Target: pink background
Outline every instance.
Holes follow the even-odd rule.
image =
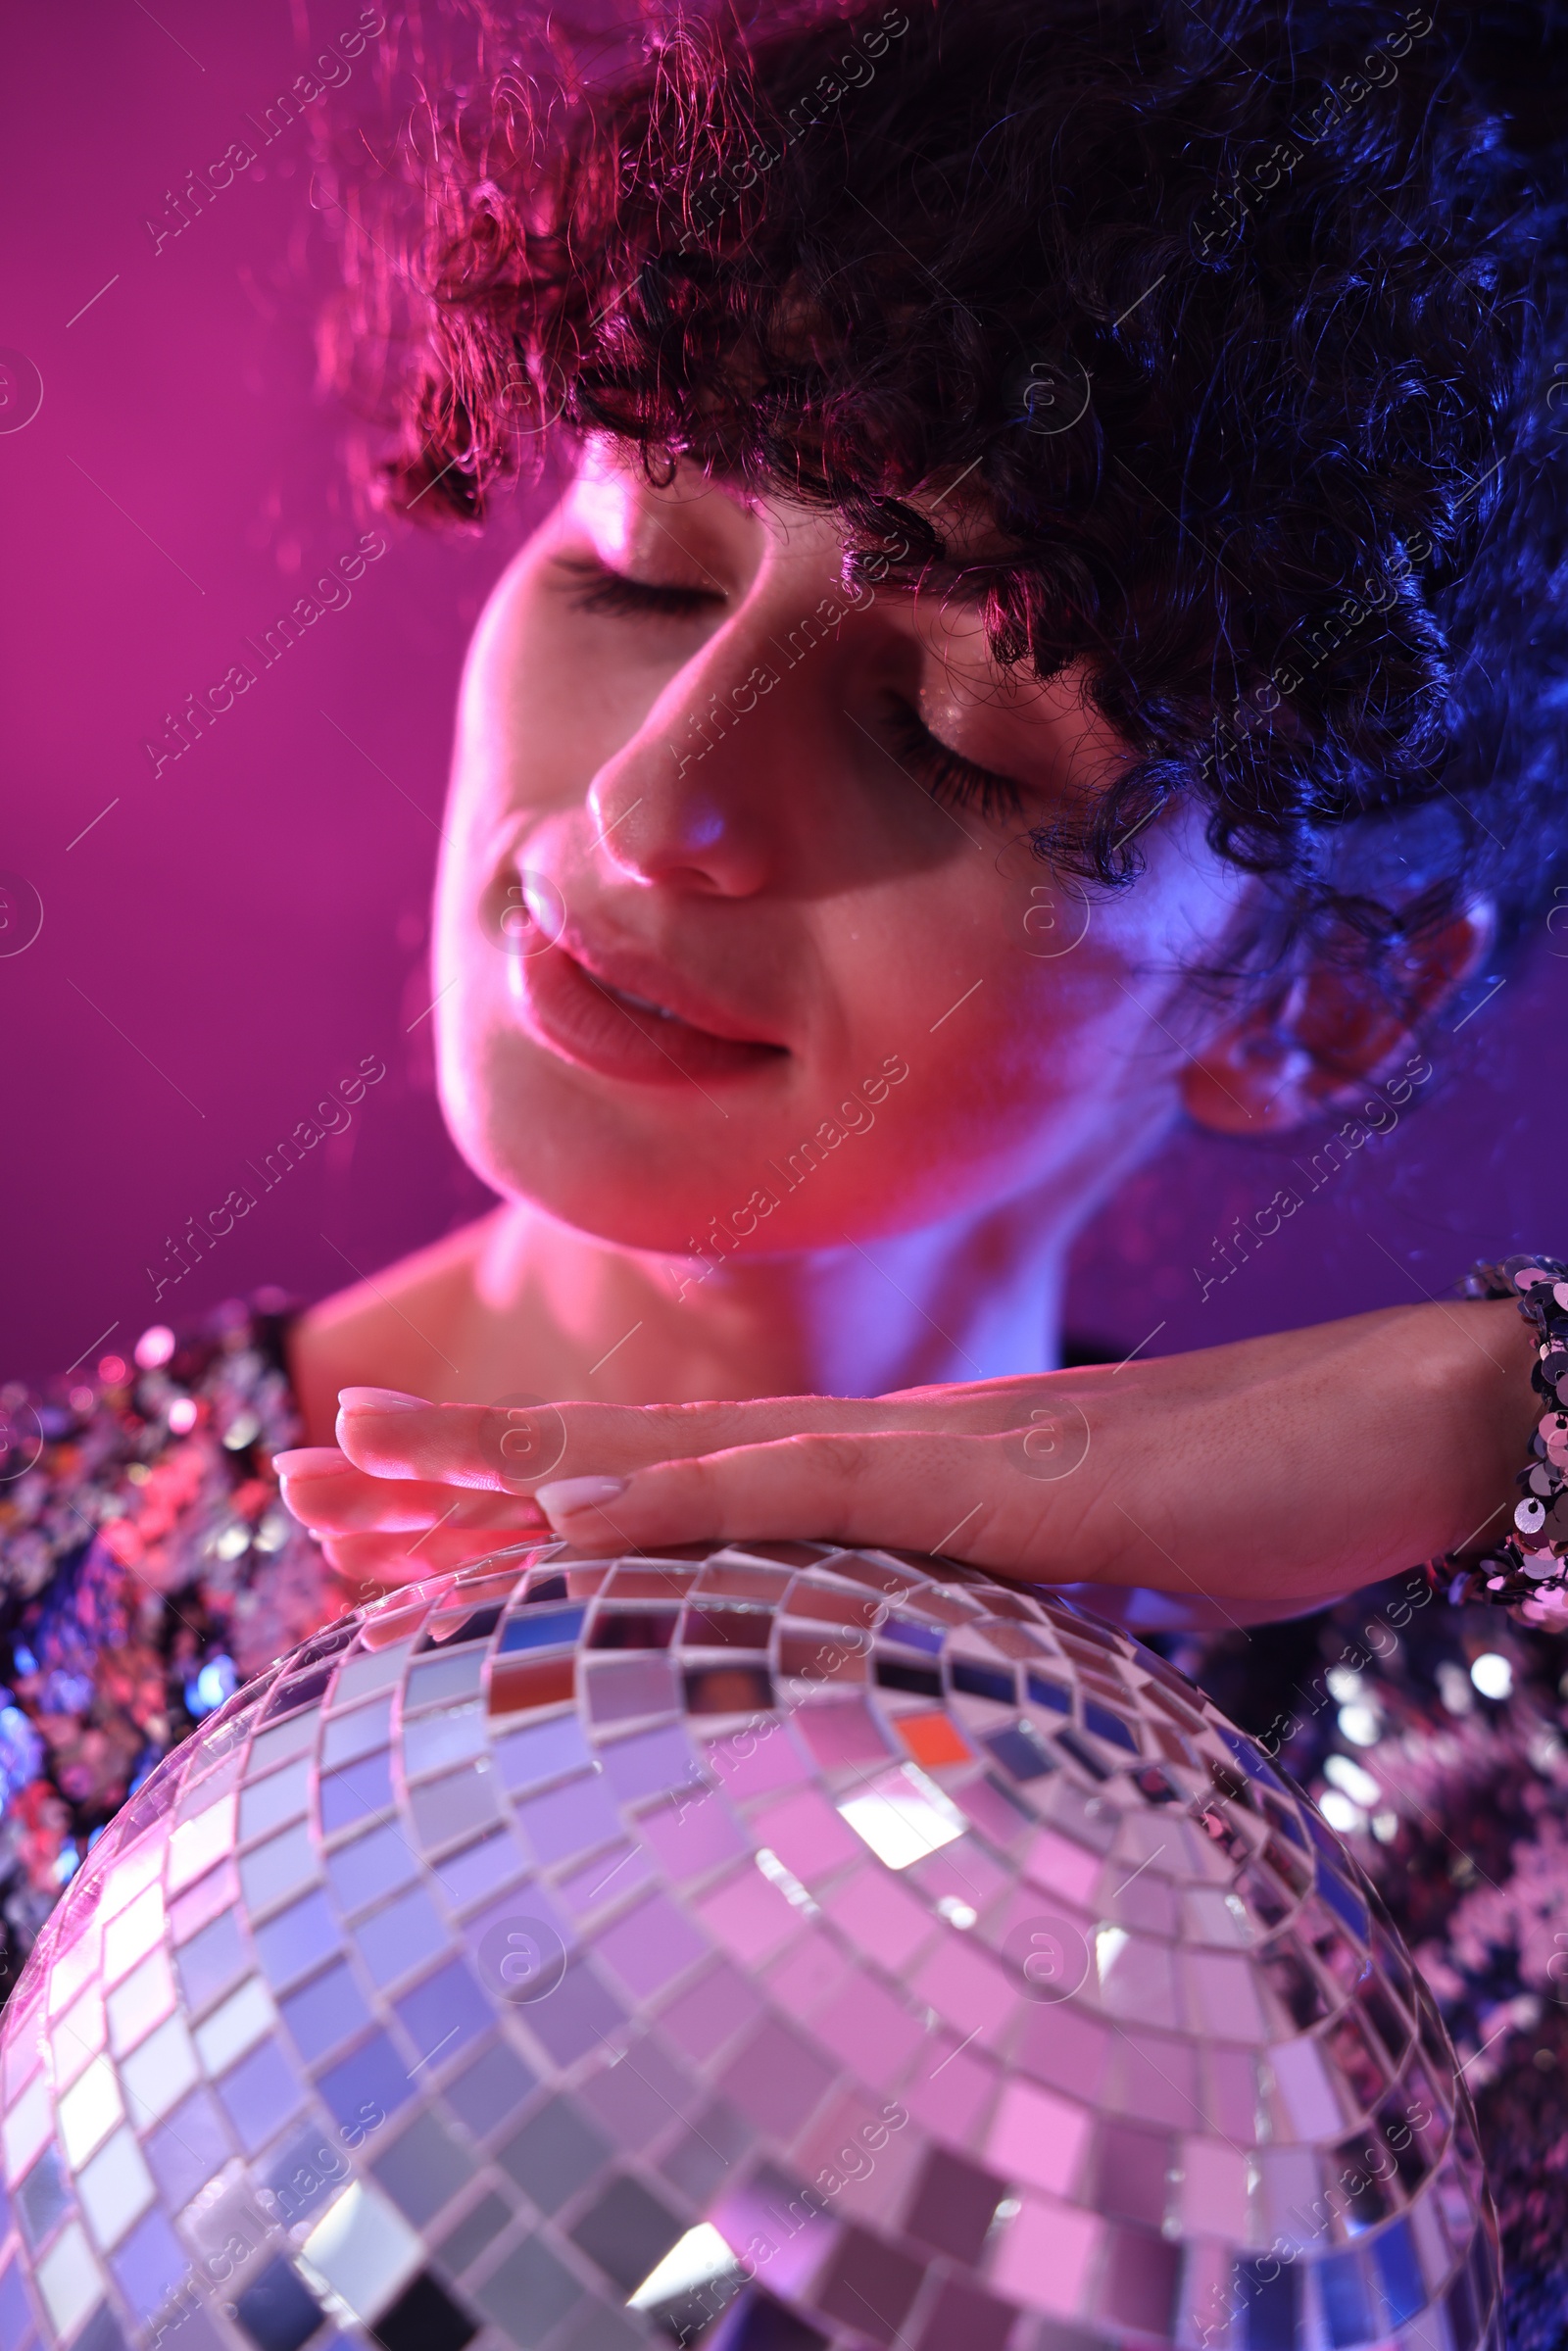
[[[457,671],[478,603],[527,524],[527,502],[509,502],[482,538],[385,524],[389,552],[187,754],[155,777],[143,744],[195,687],[208,688],[369,526],[348,490],[345,414],[315,388],[314,321],[338,264],[306,122],[296,122],[161,251],[144,225],[193,167],[206,171],[329,38],[353,25],[357,6],[161,0],[158,15],[93,0],[85,11],[17,13],[9,26],[0,205],[10,225],[0,337],[42,376],[43,406],[24,429],[0,433],[7,742],[0,862],[42,900],[43,929],[24,953],[0,955],[6,1134],[0,1161],[0,1374],[44,1375],[266,1281],[314,1298],[477,1213],[489,1198],[447,1144],[432,1090],[426,924]],[[1088,1234],[1073,1270],[1072,1322],[1082,1333],[1160,1352],[1442,1290],[1480,1249],[1568,1246],[1561,1169],[1568,940],[1541,936],[1496,998],[1449,1039],[1420,1113],[1361,1152],[1204,1299],[1194,1265],[1218,1277],[1213,1236],[1262,1208],[1306,1154],[1183,1138],[1124,1190]],[[310,1153],[156,1307],[147,1268],[172,1270],[165,1240],[218,1205],[367,1056],[387,1066],[340,1133]],[[378,121],[371,43],[346,88],[323,101],[334,134]]]

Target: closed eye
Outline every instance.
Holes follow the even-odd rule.
[[[572,610],[626,618],[690,618],[723,608],[729,600],[720,590],[690,585],[645,581],[615,570],[596,559],[564,556],[555,558],[554,569],[578,585],[567,600]]]
[[[969,808],[990,818],[1015,818],[1024,811],[1025,790],[1013,779],[969,760],[947,746],[929,730],[911,704],[895,698],[887,722],[897,756],[933,796],[946,805]]]

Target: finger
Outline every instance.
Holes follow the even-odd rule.
[[[352,1466],[338,1447],[334,1446],[301,1446],[280,1449],[271,1455],[272,1465],[281,1477],[310,1478],[328,1478],[349,1473]]]
[[[983,1437],[883,1431],[811,1433],[634,1470],[611,1494],[608,1480],[546,1481],[535,1495],[559,1535],[594,1553],[710,1539],[817,1539],[852,1543],[880,1543],[939,1552],[1004,1571],[1033,1574],[1051,1557],[1051,1581],[1072,1580],[1089,1572],[1067,1543],[1046,1542],[1049,1518],[1071,1524],[1063,1499],[1027,1470],[1027,1431]]]
[[[317,1533],[348,1533],[369,1529],[415,1533],[454,1515],[458,1525],[481,1528],[542,1523],[528,1496],[472,1493],[428,1481],[375,1477],[358,1468],[335,1448],[302,1448],[275,1456],[284,1503],[303,1524]]]
[[[715,1452],[740,1444],[763,1442],[805,1429],[866,1429],[886,1425],[890,1408],[874,1399],[800,1397],[631,1406],[576,1402],[520,1406],[419,1403],[376,1390],[351,1388],[341,1391],[336,1436],[349,1462],[377,1477],[517,1494],[544,1480],[621,1471],[664,1459]]]

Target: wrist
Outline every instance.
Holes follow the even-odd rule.
[[[1518,1607],[1527,1623],[1568,1628],[1568,1265],[1549,1257],[1517,1255],[1477,1266],[1464,1285],[1468,1298],[1487,1300],[1494,1320],[1488,1334],[1502,1367],[1519,1360],[1519,1340],[1504,1333],[1505,1317],[1517,1316],[1528,1363],[1529,1425],[1517,1458],[1510,1504],[1429,1564],[1451,1601],[1479,1600]],[[1476,1462],[1509,1424],[1506,1409],[1488,1405],[1490,1384],[1482,1380],[1477,1390]]]
[[[1538,1345],[1533,1330],[1510,1300],[1483,1299],[1444,1307],[1454,1328],[1449,1369],[1461,1443],[1472,1473],[1464,1483],[1465,1509],[1474,1511],[1474,1521],[1457,1530],[1447,1554],[1471,1561],[1501,1544],[1512,1532],[1519,1469],[1529,1454],[1543,1403],[1531,1385]]]

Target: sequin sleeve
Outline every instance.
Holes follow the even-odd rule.
[[[1422,1571],[1411,1571],[1305,1618],[1200,1641],[1168,1641],[1169,1651],[1314,1799],[1378,1887],[1443,2012],[1479,2112],[1481,2141],[1502,2227],[1509,2351],[1559,2351],[1568,2338],[1568,2147],[1564,2084],[1568,2080],[1568,1641],[1494,1605],[1446,1605]]]
[[[180,1333],[159,1326],[142,1334],[134,1348],[33,1390],[14,1381],[0,1390],[0,1992],[9,1987],[52,1904],[103,1826],[163,1754],[245,1680],[332,1612],[320,1552],[282,1507],[271,1459],[300,1436],[284,1356],[288,1301],[266,1292],[248,1305],[232,1303]]]

